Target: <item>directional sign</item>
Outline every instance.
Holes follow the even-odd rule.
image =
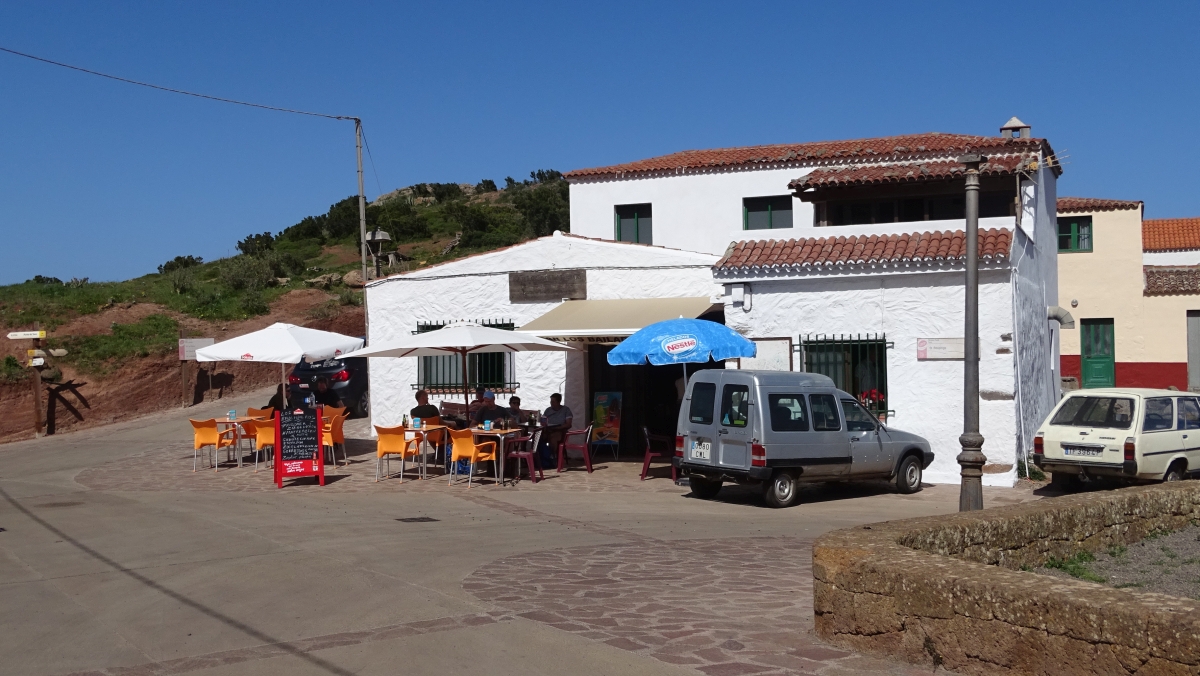
[[[39,330],[37,331],[17,331],[8,333],[6,338],[15,340],[30,339],[42,339],[46,338],[46,330]]]
[[[30,360],[27,366],[34,367],[43,366],[45,363],[45,358],[38,357]]]
[[[46,353],[42,350],[38,349],[27,349],[27,356],[32,358],[33,357],[45,357]]]
[[[63,348],[54,348],[49,350],[50,355],[56,357],[64,357],[68,355],[68,350]]]

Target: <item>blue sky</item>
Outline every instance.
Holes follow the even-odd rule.
[[[701,3],[77,3],[0,3],[0,46],[131,78],[227,97],[363,118],[375,166],[366,168],[367,197],[415,182],[521,178],[537,168],[569,169],[628,161],[684,149],[876,136],[929,131],[992,134],[1014,114],[1068,158],[1059,194],[1145,200],[1147,217],[1200,216],[1200,136],[1197,123],[1200,3]],[[356,191],[352,124],[262,111],[176,96],[88,76],[0,53],[0,234],[0,283],[20,282],[36,274],[103,280],[136,277],[175,255],[230,256],[238,239],[252,232],[278,231]]]

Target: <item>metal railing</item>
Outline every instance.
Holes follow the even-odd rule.
[[[894,346],[886,341],[886,334],[811,334],[800,336],[796,349],[800,356],[799,362],[805,372],[818,373],[830,377],[838,388],[852,394],[874,415],[886,417],[891,414],[888,406],[887,391],[887,349]]]
[[[499,393],[514,393],[519,385],[515,378],[515,361],[511,353],[500,352],[494,353],[468,354],[467,359],[467,378],[466,389],[470,391],[478,387],[483,387]],[[464,391],[461,357],[454,355],[422,357],[418,357],[418,378],[412,389],[424,389],[433,394],[458,394]],[[515,330],[515,324],[510,320],[472,320],[483,326],[505,330]],[[450,322],[420,322],[413,334],[419,334],[439,330]]]

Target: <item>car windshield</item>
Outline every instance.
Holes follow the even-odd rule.
[[[1053,417],[1050,424],[1058,426],[1078,426],[1102,428],[1128,429],[1132,422],[1133,400],[1128,398],[1095,396],[1072,396],[1067,399]]]

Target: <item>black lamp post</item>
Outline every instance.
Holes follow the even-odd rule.
[[[987,458],[982,452],[984,438],[979,432],[979,353],[978,308],[978,229],[979,207],[979,166],[988,159],[984,155],[969,153],[957,159],[966,166],[965,208],[966,212],[965,234],[966,266],[964,352],[964,432],[958,439],[963,450],[956,458],[961,468],[961,478],[959,512],[983,509],[982,480],[982,468]]]

